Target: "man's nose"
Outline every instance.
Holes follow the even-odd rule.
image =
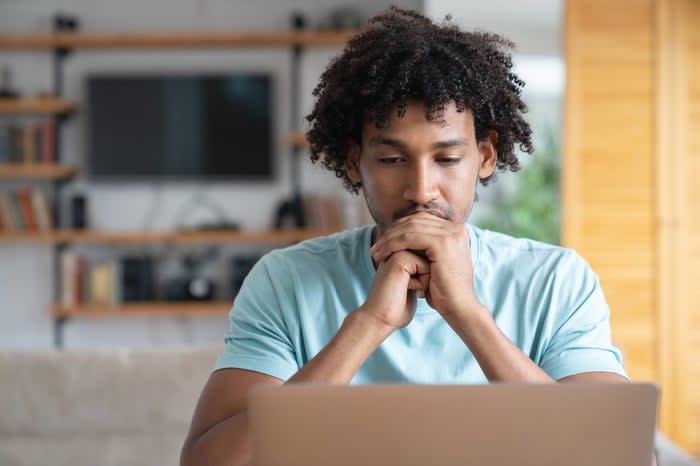
[[[439,195],[436,182],[435,175],[431,166],[429,163],[420,163],[412,167],[406,181],[406,186],[403,195],[406,200],[411,201],[419,205],[423,205],[436,199]]]

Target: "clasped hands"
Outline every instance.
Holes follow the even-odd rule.
[[[377,273],[372,289],[363,307],[366,312],[370,312],[382,323],[394,328],[404,327],[410,322],[415,312],[416,297],[425,297],[429,305],[444,317],[469,312],[479,306],[473,290],[473,273],[468,228],[461,223],[454,223],[426,212],[418,212],[396,220],[371,248],[370,252],[374,261],[378,264]]]

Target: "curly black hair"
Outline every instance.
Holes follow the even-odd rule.
[[[438,121],[443,117],[446,103],[454,101],[458,111],[471,110],[474,116],[476,138],[482,142],[492,130],[497,132],[497,168],[515,171],[521,169],[514,148],[517,143],[522,151],[532,154],[531,128],[522,116],[528,109],[520,97],[524,82],[511,71],[513,65],[510,54],[515,44],[499,35],[482,32],[464,32],[451,22],[449,15],[440,26],[417,12],[392,6],[389,10],[370,19],[366,28],[348,42],[342,53],[331,61],[313,92],[316,100],[313,110],[306,118],[310,126],[306,136],[310,146],[310,159],[315,163],[320,160],[325,168],[335,172],[349,191],[357,193],[361,185],[352,181],[346,173],[346,161],[350,142],[361,144],[362,124],[373,121],[377,128],[385,127],[392,111],[396,110],[399,117],[405,116],[407,99],[419,99],[425,103],[427,120]],[[480,181],[485,185],[492,179],[492,175]]]

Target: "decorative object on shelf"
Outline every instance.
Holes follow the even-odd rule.
[[[319,30],[325,30],[342,31],[359,29],[362,25],[366,23],[366,18],[357,8],[350,6],[342,6],[333,9],[329,12],[319,26]]]
[[[278,205],[275,217],[274,225],[276,229],[303,228],[306,226],[304,213],[303,200],[300,196],[295,195],[290,198],[282,201]]]
[[[12,87],[12,77],[11,70],[9,65],[3,65],[0,69],[0,98],[18,98],[19,94]]]
[[[166,281],[165,290],[166,300],[171,301],[210,301],[214,299],[216,288],[214,281],[210,278],[204,275],[202,268],[216,258],[219,253],[219,249],[214,247],[206,248],[201,254],[190,254],[185,256],[182,261],[184,272],[183,276],[172,278]]]
[[[155,299],[154,275],[154,262],[152,258],[147,256],[128,256],[122,258],[120,262],[121,280],[121,302],[138,302],[151,301]]]
[[[83,230],[88,228],[87,201],[87,197],[83,194],[74,194],[71,199],[70,203],[71,209],[70,215],[71,220],[70,224],[72,229],[79,230]]]
[[[77,15],[59,12],[54,15],[53,20],[54,31],[59,33],[76,32],[79,28],[80,23]]]

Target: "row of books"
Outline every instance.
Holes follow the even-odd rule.
[[[61,273],[61,293],[60,300],[63,307],[74,307],[84,304],[115,306],[121,302],[121,276],[119,268],[120,264],[117,260],[89,263],[82,254],[72,250],[68,250],[61,253],[60,261]]]
[[[48,198],[44,192],[38,189],[34,189],[27,187],[22,187],[12,191],[0,191],[0,232],[44,232],[51,231],[54,227],[54,222],[51,207],[49,203]]]
[[[56,123],[54,119],[49,117],[22,125],[11,124],[0,126],[0,164],[5,163],[51,163],[56,162]]]

